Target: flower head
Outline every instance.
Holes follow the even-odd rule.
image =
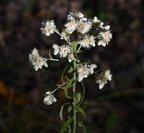
[[[37,49],[35,47],[29,55],[29,58],[30,62],[34,67],[35,71],[36,71],[40,68],[41,70],[42,66],[48,67],[48,65],[46,61],[47,61],[47,59],[40,56]]]
[[[107,81],[111,81],[112,77],[112,74],[110,74],[110,70],[108,68],[108,71],[107,69],[103,75],[102,74],[99,80],[95,80],[97,81],[95,82],[99,84],[99,89],[102,89],[103,88],[106,83],[107,85]]]
[[[89,70],[86,64],[84,65],[83,65],[77,69],[78,75],[78,81],[80,82],[84,79],[82,78],[87,78],[89,74]]]
[[[82,19],[81,18],[77,25],[77,31],[82,34],[86,34],[92,27],[92,22],[90,20],[86,21],[85,21]]]
[[[61,39],[69,40],[70,36],[70,34],[65,30],[64,29],[61,33]]]
[[[60,49],[59,53],[61,58],[64,58],[68,56],[68,54],[72,53],[71,52],[71,48],[69,46],[63,45],[59,47],[61,48]]]
[[[97,65],[93,64],[92,63],[89,67],[89,73],[92,74],[94,73],[94,69],[97,68]]]
[[[94,64],[88,65],[84,64],[86,65],[82,65],[77,69],[78,75],[78,81],[80,82],[84,79],[82,78],[87,78],[89,75],[94,73],[94,70],[97,66]]]
[[[102,22],[95,16],[93,20],[93,24],[94,24],[98,27],[104,28],[103,27],[103,22]]]
[[[57,101],[57,100],[52,94],[52,92],[48,91],[47,90],[46,95],[43,102],[47,105],[50,105]]]
[[[42,32],[42,34],[46,34],[44,35],[49,36],[52,34],[53,34],[56,29],[56,27],[53,20],[49,20],[51,21],[47,21],[46,23],[41,23],[45,26],[39,30],[43,31]]]
[[[77,11],[73,12],[70,12],[67,19],[70,20],[78,20],[84,17],[84,15],[80,12],[75,12]]]
[[[71,21],[65,24],[66,29],[65,30],[67,33],[72,34],[73,32],[74,31],[75,31],[77,26],[77,22],[74,20]]]
[[[86,48],[90,48],[90,46],[96,47],[95,46],[95,40],[93,35],[90,36],[86,35],[85,34],[84,39],[80,40],[79,43],[82,47]]]
[[[112,33],[111,35],[110,31],[106,31],[104,32],[100,32],[99,35],[102,39],[98,41],[98,46],[102,45],[104,48],[107,44],[108,46],[108,44],[112,38]],[[107,26],[106,28],[108,28]]]

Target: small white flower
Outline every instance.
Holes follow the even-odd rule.
[[[70,53],[68,56],[68,61],[71,62],[74,60],[74,56],[73,53]]]
[[[90,36],[86,35],[85,35],[84,39],[80,41],[79,42],[80,45],[85,48],[90,48],[90,46],[96,47],[95,46],[95,40],[93,35]]]
[[[80,12],[70,12],[67,19],[69,20],[73,20],[83,18],[85,16]]]
[[[103,22],[102,22],[95,16],[93,20],[93,23],[96,24],[98,25],[96,26],[103,28]]]
[[[57,55],[58,54],[60,50],[58,45],[57,44],[53,44],[52,48],[54,49],[54,55]]]
[[[66,29],[65,30],[67,33],[72,34],[73,32],[74,31],[75,31],[77,26],[77,22],[74,20],[71,21],[65,24]]]
[[[48,67],[48,65],[46,61],[47,61],[47,59],[40,56],[37,49],[35,48],[33,49],[31,54],[29,54],[29,58],[30,62],[34,67],[35,71],[36,71],[40,68],[41,70],[42,66]]]
[[[70,37],[70,34],[64,30],[61,32],[61,39],[67,40],[68,41]]]
[[[87,78],[89,75],[94,73],[94,69],[98,66],[94,64],[88,65],[84,64],[86,65],[82,65],[77,69],[78,75],[78,81],[80,82],[84,79],[82,78]]]
[[[91,47],[89,45],[89,36],[86,35],[82,41],[81,39],[78,43],[82,46],[81,47],[87,48]]]
[[[45,27],[40,29],[42,32],[42,34],[46,34],[44,35],[49,36],[52,34],[53,34],[56,29],[56,27],[54,23],[54,20],[50,20],[50,21],[45,22],[47,23],[42,23],[44,26]]]
[[[71,48],[69,46],[63,45],[59,47],[61,48],[60,49],[59,53],[61,58],[64,58],[68,56],[68,54],[72,53],[71,52]]]
[[[83,65],[77,69],[78,75],[78,81],[80,82],[84,79],[82,78],[87,78],[89,74],[89,69],[86,64],[84,65]]]
[[[57,100],[52,94],[52,92],[48,91],[47,90],[46,95],[43,102],[47,105],[50,105],[57,101]]]
[[[89,67],[89,73],[92,74],[94,73],[94,69],[97,68],[97,65],[93,64],[92,63]]]
[[[95,16],[93,20],[93,23],[97,23],[102,22]]]
[[[107,85],[107,81],[111,81],[112,77],[112,74],[110,74],[110,70],[108,68],[108,71],[107,69],[103,75],[102,74],[99,80],[95,80],[97,81],[95,82],[99,84],[99,89],[102,89],[103,88],[106,83]]]
[[[83,18],[85,16],[80,12],[76,12],[75,11],[74,16],[79,18]]]
[[[98,41],[98,46],[102,45],[104,48],[107,44],[108,46],[108,44],[112,38],[112,33],[111,35],[110,31],[106,31],[104,32],[100,32],[99,35],[102,39]]]
[[[86,21],[83,21],[81,18],[77,25],[77,31],[82,34],[86,34],[92,27],[92,22],[90,20]]]

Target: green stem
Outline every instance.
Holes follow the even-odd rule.
[[[70,113],[71,111],[68,106],[68,118],[69,120],[71,118]],[[68,133],[71,133],[71,125],[68,125]]]
[[[75,96],[76,88],[76,82],[74,82],[73,87],[73,119],[74,117],[73,124],[73,133],[76,133],[76,127],[77,123],[76,114],[77,113],[76,108],[76,100],[74,94]],[[76,81],[76,73],[75,71],[73,75],[74,81]],[[74,60],[74,65],[73,63],[74,66],[74,70],[76,67],[76,63]]]

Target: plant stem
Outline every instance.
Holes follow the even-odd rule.
[[[68,106],[68,119],[72,118],[70,116],[70,110]],[[69,125],[68,128],[68,133],[71,133],[72,129],[71,131],[71,125]]]
[[[76,101],[75,97],[76,87],[76,82],[74,82],[73,87],[73,119],[74,117],[73,124],[73,133],[76,133],[76,126],[77,122],[76,115],[77,111],[76,110]],[[73,77],[74,81],[76,81],[76,72],[74,72]],[[74,70],[76,67],[76,63],[74,60],[74,65],[73,63],[74,66]]]

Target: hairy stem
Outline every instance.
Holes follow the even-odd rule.
[[[74,94],[75,96],[76,88],[76,82],[75,83],[74,81],[73,88],[73,119],[74,117],[73,124],[73,133],[76,133],[76,127],[77,123],[76,114],[77,113],[76,108],[76,100]],[[75,81],[76,81],[76,72],[74,72],[73,77]],[[75,60],[73,66],[74,64],[74,68],[76,68],[76,63]]]

